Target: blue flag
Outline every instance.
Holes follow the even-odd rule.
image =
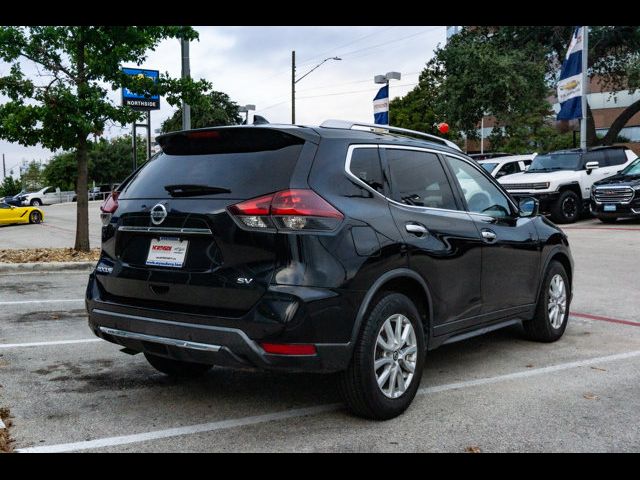
[[[560,77],[557,89],[557,96],[561,108],[557,116],[557,120],[568,120],[582,117],[581,98],[584,92],[582,82],[582,64],[584,28],[580,26],[575,29],[564,61],[562,65]]]
[[[377,94],[373,100],[374,120],[375,124],[385,125],[389,125],[389,89],[388,85],[386,85],[380,89]]]

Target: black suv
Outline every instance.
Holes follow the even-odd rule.
[[[319,127],[282,125],[225,127],[172,133],[157,137],[164,152],[134,173],[102,207],[102,255],[87,285],[87,305],[90,327],[97,336],[125,347],[127,353],[143,352],[152,366],[169,375],[186,376],[202,374],[213,365],[318,372],[339,372],[343,397],[352,411],[367,418],[387,419],[404,412],[417,392],[427,350],[521,322],[529,338],[549,343],[560,338],[566,328],[572,289],[572,259],[565,234],[537,212],[537,201],[528,198],[518,205],[493,178],[452,143],[433,136],[392,128],[329,120]]]
[[[593,184],[591,191],[591,213],[597,217],[604,223],[613,223],[619,218],[623,218],[640,217],[640,157],[617,174],[597,182]]]

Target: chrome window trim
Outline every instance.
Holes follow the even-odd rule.
[[[170,234],[208,235],[212,235],[212,231],[207,228],[188,228],[166,227],[152,227],[130,226],[119,226],[117,231],[128,232],[147,233]]]
[[[350,165],[353,151],[359,148],[372,148],[379,149],[383,148],[390,149],[398,149],[422,151],[438,154],[443,152],[439,151],[439,150],[415,147],[375,144],[352,144],[348,148],[345,164],[345,172],[349,178],[367,190],[393,204],[421,211],[449,212],[461,214],[470,213],[470,212],[463,210],[455,210],[433,207],[427,207],[404,204],[396,201],[384,195],[371,187],[352,173],[350,169]]]
[[[466,159],[461,155],[455,153],[443,152],[441,150],[412,146],[397,145],[377,144],[352,144],[348,148],[345,164],[345,173],[354,181],[369,191],[377,195],[394,204],[423,211],[428,211],[462,213],[474,214],[494,218],[489,215],[472,212],[468,210],[456,210],[432,207],[426,207],[409,205],[398,202],[384,195],[372,188],[352,173],[350,169],[351,158],[355,149],[361,148],[393,149],[419,151],[441,155],[459,159],[470,165],[482,174],[482,167]],[[505,195],[501,188],[502,186],[487,172],[487,177],[491,178],[490,182],[498,186],[498,190],[504,195],[508,202],[518,213],[520,208],[511,199],[508,193]],[[452,189],[454,185],[450,185]]]

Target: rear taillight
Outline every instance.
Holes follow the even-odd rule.
[[[119,192],[116,191],[111,193],[105,200],[100,207],[101,213],[100,214],[103,226],[105,226],[109,224],[113,215],[116,211],[118,207],[118,200]]]
[[[259,230],[295,231],[331,231],[338,227],[344,218],[343,214],[312,190],[296,189],[289,189],[249,200],[230,206],[229,211],[240,223],[242,227]]]

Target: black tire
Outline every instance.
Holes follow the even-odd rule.
[[[29,216],[29,223],[32,224],[37,224],[41,223],[42,219],[42,214],[38,211],[32,211]]]
[[[582,208],[581,200],[575,192],[571,190],[566,190],[562,192],[557,200],[551,208],[551,217],[554,222],[564,224],[576,222],[580,217]]]
[[[530,340],[547,343],[554,342],[561,338],[565,331],[567,326],[570,307],[571,293],[571,287],[563,264],[553,260],[550,264],[544,277],[535,313],[534,319],[523,323],[525,334]],[[550,318],[548,304],[549,306],[550,286],[551,281],[556,275],[560,275],[564,281],[566,296],[566,307],[561,325],[557,328],[553,328]]]
[[[198,377],[204,374],[212,368],[212,365],[176,360],[158,356],[148,353],[143,353],[149,363],[157,370],[167,375],[182,378],[193,378]]]
[[[403,294],[392,292],[383,292],[374,301],[365,319],[349,366],[346,371],[341,372],[339,384],[342,396],[349,410],[358,416],[378,420],[385,420],[393,418],[404,412],[411,403],[418,389],[422,374],[426,352],[423,328],[421,318],[413,302]],[[415,370],[411,382],[404,393],[396,398],[387,397],[378,386],[374,366],[374,358],[378,335],[386,320],[394,314],[402,314],[408,319],[413,327],[417,345]]]
[[[616,223],[617,219],[617,217],[598,217],[599,220],[603,223],[608,224],[612,224]]]
[[[32,206],[36,206],[37,207],[42,205],[42,201],[39,199],[33,199],[30,201],[30,205]]]

